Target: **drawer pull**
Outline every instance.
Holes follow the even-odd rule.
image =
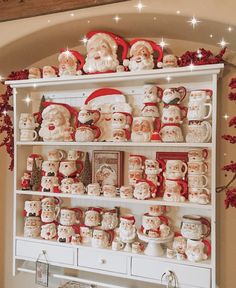
[[[106,262],[106,260],[102,258],[100,259],[99,260],[99,264],[105,264]]]
[[[169,270],[167,272],[163,273],[162,277],[161,278],[161,284],[163,280],[166,282],[166,287],[169,288],[177,288],[177,278],[174,272],[173,272]]]

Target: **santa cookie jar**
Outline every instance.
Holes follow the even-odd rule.
[[[128,62],[128,60],[124,61],[124,65],[128,67],[130,71],[135,71],[148,70],[152,69],[157,65],[159,68],[163,55],[163,51],[161,47],[154,42],[150,40],[144,39],[135,39],[130,42],[131,49],[130,47],[130,58]],[[155,63],[154,57],[153,55],[155,50],[158,54],[158,56]]]
[[[60,53],[58,58],[59,64],[59,76],[68,76],[79,75],[83,73],[81,71],[84,64],[84,59],[80,53],[76,51],[72,50],[65,49],[60,51],[62,52]]]
[[[45,107],[42,113],[42,122],[41,127],[39,131],[39,136],[43,138],[43,141],[73,141],[73,132],[74,130],[70,123],[73,114],[75,117],[75,125],[77,125],[77,116],[78,112],[72,107],[67,104],[48,102],[44,102],[43,105]]]

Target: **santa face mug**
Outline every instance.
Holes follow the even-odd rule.
[[[207,173],[208,169],[208,167],[207,163],[206,163],[202,161],[198,161],[200,162],[194,161],[196,162],[188,162],[188,175],[196,175],[203,174]]]
[[[187,190],[187,184],[185,181],[181,180],[166,180],[165,179],[163,200],[168,201],[179,202],[183,202],[186,200]]]
[[[167,179],[174,179],[172,180],[184,179],[186,174],[188,170],[188,167],[186,163],[181,160],[167,160],[166,163],[166,172],[164,172],[164,177]]]
[[[100,128],[94,125],[92,126],[81,126],[77,128],[75,135],[75,141],[78,142],[92,142],[98,139],[101,134]]]
[[[71,186],[71,194],[83,195],[84,194],[86,190],[84,184],[81,182],[74,182],[76,183],[72,183]]]
[[[43,160],[42,167],[42,172],[44,176],[57,176],[57,174],[59,167],[59,162],[55,161],[53,161],[45,160],[44,162]]]
[[[72,239],[72,237],[75,233],[72,227],[70,226],[68,226],[58,225],[57,232],[58,236],[57,241],[61,243],[70,243]]]
[[[185,215],[182,217],[181,228],[181,233],[185,238],[195,240],[199,240],[204,237],[208,237],[210,235],[211,231],[211,225],[209,221],[205,218],[198,215]]]
[[[101,226],[103,230],[112,230],[116,228],[118,224],[118,220],[117,211],[116,209],[112,209],[103,212],[102,217]]]
[[[149,230],[157,230],[160,226],[162,222],[168,225],[168,219],[164,216],[154,216],[150,215],[147,213],[145,213],[142,217],[142,226],[144,230],[144,233],[148,231]]]
[[[27,217],[32,216],[40,216],[41,212],[41,201],[39,200],[32,200],[28,201],[25,201],[24,206],[24,210]]]
[[[61,180],[60,191],[63,193],[67,194],[71,194],[72,192],[72,184],[74,183],[74,179],[72,178],[65,178]]]
[[[202,174],[192,174],[188,175],[188,185],[190,189],[190,187],[193,188],[199,188],[197,187],[203,188],[207,187],[208,183],[208,177],[206,175]]]
[[[203,121],[201,122],[190,122],[188,125],[186,138],[186,142],[191,143],[206,143],[210,141],[211,137],[211,128],[212,130],[211,124],[207,121]]]
[[[174,237],[173,245],[173,249],[176,255],[177,254],[181,254],[185,255],[186,250],[187,246],[187,240],[182,236],[178,236]]]
[[[132,199],[133,197],[133,187],[131,186],[121,186],[120,189],[120,197],[124,199]]]
[[[94,228],[93,232],[92,241],[92,247],[99,248],[106,248],[111,245],[112,241],[114,237],[114,232],[111,230],[106,230],[108,231],[103,230],[100,228]]]
[[[153,131],[153,122],[152,118],[148,117],[134,117],[133,123],[132,126],[131,140],[134,142],[148,142],[151,140],[151,136]]]
[[[211,252],[211,245],[209,241],[207,240],[194,240],[188,239],[187,242],[186,254],[189,261],[198,262],[205,260],[210,256]]]
[[[81,160],[84,156],[84,152],[77,150],[69,150],[67,153],[67,160],[72,161],[76,161]]]
[[[105,186],[104,184],[102,188],[103,196],[108,197],[116,197],[116,194],[117,190],[116,186],[107,184]]]
[[[153,206],[149,206],[148,210],[148,214],[151,216],[159,216],[165,213],[166,211],[166,206],[154,205]]]
[[[188,158],[189,162],[194,162],[205,161],[207,159],[208,155],[208,150],[206,149],[195,149],[193,150],[189,150],[188,153]]]
[[[131,170],[142,170],[144,167],[144,162],[146,157],[141,155],[130,154],[128,160],[128,169]]]
[[[112,250],[117,251],[122,250],[124,247],[124,243],[121,242],[117,240],[113,240],[112,243]]]
[[[129,170],[128,173],[128,177],[129,185],[134,185],[136,184],[138,180],[142,180],[143,178],[143,170]]]
[[[100,112],[97,110],[91,110],[84,107],[83,106],[78,115],[78,119],[81,124],[88,125],[94,125],[100,118]]]
[[[124,215],[120,217],[119,234],[119,236],[122,242],[126,243],[130,243],[133,242],[136,236],[135,219],[133,215],[131,214],[127,214],[129,215]],[[127,250],[131,250],[131,247],[127,246],[125,247],[125,251]]]
[[[92,184],[88,184],[87,189],[87,194],[91,196],[100,196],[101,192],[101,188],[99,184],[100,183],[90,183]]]
[[[77,162],[75,161],[62,161],[60,162],[59,171],[60,175],[64,177],[74,177],[78,174],[80,174],[83,168],[83,166],[82,162],[78,162],[79,169],[77,166]]]
[[[52,176],[43,176],[41,179],[41,191],[44,192],[53,192],[58,193],[59,191],[59,184],[58,177]]]
[[[144,94],[142,98],[143,104],[150,103],[155,103],[160,102],[160,100],[162,96],[163,90],[159,87],[154,85],[146,84],[148,85],[144,85]]]
[[[24,237],[26,237],[35,238],[40,236],[41,228],[41,221],[40,217],[27,217],[25,218],[24,229]]]
[[[132,118],[131,114],[130,114],[126,112],[114,112],[112,115],[111,121],[111,125],[113,129],[129,129],[132,123]]]
[[[42,209],[41,218],[42,222],[47,223],[48,223],[52,222],[56,220],[58,216],[60,211],[59,200],[56,199],[52,197],[46,197],[41,200]]]
[[[51,150],[47,153],[48,161],[58,161],[58,162],[62,160],[64,158],[65,154],[66,153],[62,150],[54,149],[56,150]]]
[[[177,61],[177,57],[175,55],[171,54],[166,54],[168,55],[163,56],[163,68],[171,68],[178,67]]]
[[[94,207],[90,207],[85,213],[85,216],[84,223],[86,226],[91,227],[99,226],[99,225],[101,221],[101,211],[103,211],[99,208]]]
[[[42,167],[43,157],[39,154],[32,154],[27,157],[26,169],[28,172],[32,172],[33,170],[34,160],[36,164],[37,169]]]
[[[203,204],[209,204],[211,199],[210,190],[206,188],[200,187],[202,188],[195,188],[189,187],[188,196],[189,202]]]
[[[189,101],[200,101],[205,102],[210,100],[212,96],[213,92],[212,90],[208,89],[202,89],[198,90],[192,90],[190,93],[189,97]]]
[[[37,139],[38,135],[36,131],[31,129],[21,129],[20,132],[20,141],[33,141]]]
[[[56,237],[57,233],[56,225],[53,223],[48,223],[50,224],[45,224],[41,226],[41,235],[40,233],[41,238],[48,240],[50,240]]]
[[[158,161],[150,159],[146,159],[145,162],[145,174],[150,175],[148,174],[152,175],[156,175],[160,173],[161,171],[162,173],[162,169],[161,169]]]
[[[201,101],[194,100],[190,100],[188,104],[188,108],[187,117],[188,121],[201,121],[210,118],[210,117],[212,113],[212,104],[210,103],[206,103],[200,100]],[[208,108],[208,112],[207,110]]]
[[[130,138],[130,131],[126,129],[113,129],[112,132],[112,137],[111,141],[116,142],[125,142],[129,140]]]
[[[34,130],[38,125],[35,121],[34,115],[29,113],[22,113],[20,114],[19,125],[19,129],[24,130]]]
[[[152,198],[152,194],[153,194],[155,189],[154,184],[152,185],[146,182],[141,181],[141,182],[136,183],[134,186],[134,190],[133,194],[134,198],[138,199],[139,200],[145,200],[151,198]]]
[[[92,237],[92,229],[88,227],[81,225],[79,229],[80,229],[81,243],[83,244],[87,244],[91,243]]]
[[[43,78],[53,78],[57,77],[57,68],[56,68],[52,66],[44,66],[43,69],[42,74],[43,72]]]
[[[131,244],[132,248],[132,253],[139,254],[143,252],[144,248],[144,244],[140,242],[135,242]]]
[[[160,133],[161,138],[163,142],[171,142],[175,143],[179,142],[183,142],[184,140],[182,132],[180,125],[181,124],[172,124],[168,123],[170,124],[163,124],[161,128],[159,133]]]
[[[83,214],[82,210],[78,208],[62,208],[60,212],[60,216],[59,221],[61,225],[70,226],[74,225],[75,224],[79,224]]]
[[[172,88],[168,88],[163,91],[163,95],[162,98],[163,103],[167,105],[180,104],[181,101],[185,98],[187,91],[185,87],[181,86],[180,87]]]

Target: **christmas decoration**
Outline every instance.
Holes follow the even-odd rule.
[[[79,180],[86,186],[91,183],[92,183],[92,166],[89,158],[89,154],[90,153],[86,152],[84,164],[84,167],[80,175]]]
[[[41,168],[38,166],[37,166],[35,158],[33,160],[33,166],[31,175],[30,184],[32,191],[39,191],[41,182]]]

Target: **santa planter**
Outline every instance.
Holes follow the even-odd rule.
[[[61,50],[61,52],[58,58],[59,64],[59,76],[69,76],[78,75],[82,74],[82,71],[81,71],[84,64],[84,59],[80,53],[76,51],[72,50],[64,49],[65,50]]]
[[[48,102],[44,102],[43,105],[45,107],[42,113],[42,122],[41,127],[39,131],[39,136],[43,138],[43,141],[73,141],[73,137],[74,129],[70,123],[73,114],[74,115],[75,121],[75,126],[77,126],[77,115],[78,113],[76,109],[67,104],[59,103]]]
[[[161,61],[163,56],[163,51],[161,47],[154,42],[150,40],[144,39],[135,39],[130,42],[131,49],[130,47],[130,59],[123,62],[124,66],[128,66],[129,70],[131,71],[135,71],[148,70],[153,69],[156,65],[158,68],[162,65]],[[154,59],[154,51],[156,51],[158,55],[156,61]]]
[[[118,36],[112,33],[103,31],[91,31],[85,36],[88,40],[86,46],[87,52],[87,56],[85,60],[85,64],[83,67],[84,72],[88,74],[95,73],[106,73],[110,72],[123,71],[124,67],[120,65],[117,53],[118,49],[118,46],[122,46],[123,50],[122,55],[122,60],[126,59],[128,51],[128,44],[125,40]]]

